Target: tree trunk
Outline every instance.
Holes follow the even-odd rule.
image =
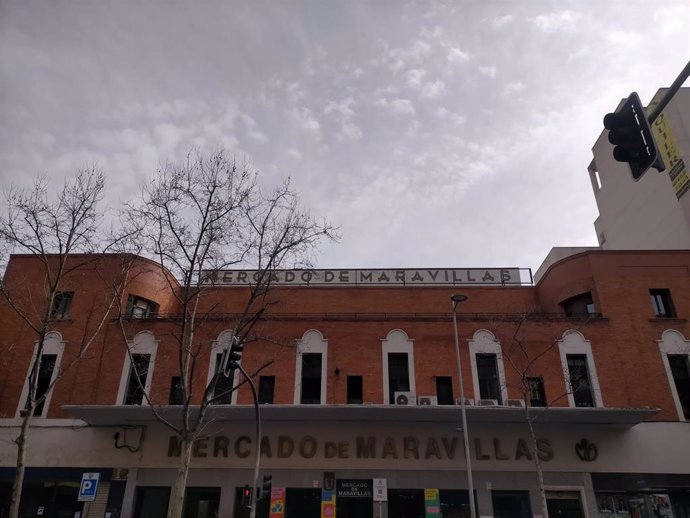
[[[167,518],[182,518],[185,492],[192,451],[193,441],[188,439],[181,438],[180,450],[180,457],[175,479],[172,486],[168,508]]]
[[[529,407],[525,404],[525,409],[529,431],[532,442],[532,450],[534,462],[538,476],[542,514],[543,518],[549,518],[545,489],[543,474],[537,448],[537,438],[535,433],[531,416],[529,414]]]
[[[30,423],[33,415],[33,405],[22,418],[22,422],[19,436],[14,440],[18,447],[15,480],[13,484],[11,497],[9,518],[19,518],[19,510],[26,466],[26,457]]]

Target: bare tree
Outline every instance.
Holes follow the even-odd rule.
[[[504,362],[508,364],[517,382],[513,387],[508,381],[506,389],[512,388],[518,392],[523,403],[524,418],[530,435],[531,447],[531,455],[538,477],[542,515],[545,518],[549,518],[542,462],[539,451],[536,427],[537,421],[542,412],[535,410],[531,403],[533,396],[537,390],[533,381],[540,375],[544,375],[544,371],[550,363],[546,357],[554,352],[558,352],[559,336],[549,336],[543,341],[530,340],[529,336],[535,336],[525,330],[535,320],[539,320],[538,325],[543,328],[544,324],[538,313],[526,312],[514,320],[514,326],[510,342],[500,349]],[[543,406],[550,406],[567,397],[578,392],[590,389],[589,378],[586,372],[559,370],[559,375],[564,376],[565,383],[564,390],[555,396],[543,401]]]
[[[234,336],[242,343],[255,339],[255,328],[270,306],[268,297],[275,269],[308,266],[311,253],[321,239],[335,239],[334,229],[325,223],[320,224],[301,208],[297,195],[287,181],[266,194],[258,187],[256,175],[245,165],[239,165],[222,149],[209,154],[190,153],[183,162],[165,164],[144,188],[138,201],[126,207],[126,213],[132,228],[140,228],[149,255],[155,256],[168,282],[168,291],[175,298],[179,311],[170,339],[174,348],[180,381],[179,390],[181,414],[172,418],[153,402],[137,377],[144,400],[151,408],[156,419],[175,433],[179,440],[179,462],[171,492],[167,517],[181,518],[187,477],[191,459],[193,442],[207,424],[207,411],[214,398],[219,378],[218,374],[198,393],[194,375],[201,357],[213,347],[208,329],[218,325],[207,318],[217,307],[203,296],[215,283],[219,272],[225,269],[243,267],[254,271],[252,281],[243,292],[242,310],[230,318]],[[124,343],[129,343],[127,312],[120,310]]]
[[[17,272],[8,272],[0,284],[0,295],[3,303],[34,336],[36,347],[28,375],[28,394],[20,412],[21,426],[15,441],[17,448],[16,474],[11,495],[10,518],[18,518],[29,440],[30,425],[37,410],[42,407],[56,385],[85,355],[103,326],[106,318],[115,303],[115,291],[104,294],[104,298],[84,317],[83,334],[76,350],[65,356],[56,371],[54,365],[47,366],[53,373],[48,384],[39,387],[40,370],[47,367],[42,360],[47,340],[59,321],[65,317],[64,309],[71,301],[69,294],[62,291],[64,282],[72,272],[84,266],[85,257],[74,254],[94,251],[99,241],[100,216],[99,207],[105,185],[103,173],[93,167],[80,170],[53,195],[46,177],[38,178],[30,188],[11,187],[6,192],[6,213],[0,217],[0,263],[6,267],[11,253],[23,253],[32,257],[31,278],[23,277]]]

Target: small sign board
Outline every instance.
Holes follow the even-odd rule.
[[[90,502],[95,500],[100,478],[100,473],[83,473],[78,496],[78,501],[83,502]]]
[[[372,498],[372,479],[337,479],[336,483],[337,493],[337,497],[342,498]]]
[[[374,478],[373,481],[374,490],[373,497],[373,501],[386,502],[387,500],[387,478]]]

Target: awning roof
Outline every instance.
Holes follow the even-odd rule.
[[[448,422],[457,423],[461,421],[460,406],[324,405],[261,405],[262,421],[344,422],[348,421],[377,422]],[[543,408],[533,407],[528,410],[540,423],[610,425],[630,427],[645,421],[658,413],[659,409],[641,408],[578,408],[556,407]],[[150,406],[64,405],[62,409],[89,424],[99,426],[128,426],[147,425],[157,421]],[[525,408],[467,406],[467,420],[471,423],[525,423]],[[254,409],[253,405],[214,405],[207,408],[206,421],[254,421]],[[161,416],[170,421],[178,421],[181,414],[181,406],[161,406],[156,408]],[[191,412],[198,412],[198,407],[193,407]]]

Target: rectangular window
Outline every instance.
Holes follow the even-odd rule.
[[[363,376],[347,376],[347,404],[363,404]]]
[[[669,289],[650,289],[649,291],[655,316],[659,318],[671,318],[676,317],[675,309],[672,301],[671,294]]]
[[[388,353],[389,400],[389,404],[394,404],[395,392],[405,392],[410,391],[409,366],[407,353]]]
[[[592,296],[593,295],[589,292],[567,299],[561,303],[567,317],[586,317],[596,313]]]
[[[498,404],[502,404],[501,389],[499,381],[497,361],[496,354],[476,354],[476,360],[478,381],[481,399],[494,399],[498,401]]]
[[[668,359],[675,386],[685,419],[690,419],[690,357],[687,355],[673,355],[669,354]]]
[[[232,391],[234,383],[234,375],[227,377],[221,372],[223,352],[216,352],[215,375],[215,386],[213,392],[213,398],[210,404],[219,404],[228,405],[232,403]]]
[[[547,404],[545,392],[544,381],[542,377],[528,377],[526,380],[528,392],[529,404],[533,407],[546,407]]]
[[[36,379],[36,400],[38,400],[42,397],[45,396],[51,382],[57,359],[57,354],[43,354],[40,360],[38,370],[38,375]],[[43,414],[45,399],[38,404],[34,410],[34,416],[40,416]],[[27,399],[27,409],[29,406],[29,402]]]
[[[300,404],[321,404],[321,385],[322,363],[322,355],[319,353],[302,353],[302,368],[301,391]]]
[[[152,301],[133,295],[129,295],[128,297],[127,316],[131,318],[152,318],[158,312],[158,305]]]
[[[258,399],[259,404],[274,404],[275,380],[275,376],[260,376],[259,380]]]
[[[439,405],[453,405],[454,403],[452,381],[452,377],[448,376],[436,376],[436,388],[437,400]]]
[[[50,317],[53,319],[64,319],[68,318],[74,294],[74,292],[60,292],[56,293],[53,300],[53,304]]]
[[[184,393],[182,379],[180,376],[173,376],[171,379],[171,385],[169,397],[169,405],[183,405],[184,401]]]
[[[130,369],[124,403],[126,405],[141,405],[144,399],[144,392],[146,385],[151,354],[132,354]]]
[[[587,359],[586,355],[567,355],[567,361],[569,376],[570,387],[575,405],[577,407],[594,407],[594,401],[591,387],[591,383],[587,363]]]

